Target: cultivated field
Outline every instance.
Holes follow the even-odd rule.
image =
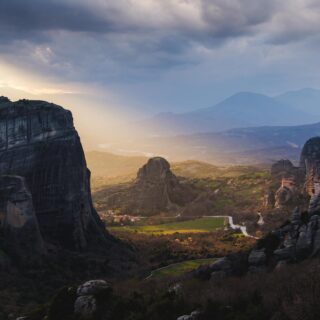
[[[165,235],[177,233],[199,233],[212,232],[223,228],[227,222],[226,218],[199,218],[191,220],[167,223],[163,224],[153,225],[125,226],[121,227],[113,227],[109,228],[110,230],[117,231],[117,230],[133,232],[149,234],[160,235],[162,234]]]

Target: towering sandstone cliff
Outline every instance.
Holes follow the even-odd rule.
[[[105,242],[107,237],[104,227],[92,205],[90,186],[90,173],[87,167],[80,139],[74,127],[72,114],[61,107],[47,102],[22,100],[13,103],[3,96],[0,100],[0,192],[6,194],[1,200],[0,228],[1,234],[7,234],[6,240],[11,235],[19,233],[26,242],[31,241],[22,231],[26,227],[34,231],[27,233],[37,245],[33,246],[33,250],[43,250],[43,241],[52,245],[73,250],[84,250],[92,245]],[[18,193],[12,194],[15,189]]]

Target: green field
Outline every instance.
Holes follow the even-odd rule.
[[[113,230],[119,230],[133,232],[161,235],[162,234],[187,233],[197,233],[212,232],[216,230],[224,227],[226,219],[224,218],[198,218],[191,220],[181,221],[156,225],[129,226],[117,227],[112,227],[108,229]]]
[[[212,259],[202,259],[186,261],[179,263],[173,264],[153,271],[149,277],[150,278],[166,277],[171,276],[179,276],[185,273],[196,269],[202,265],[210,264],[216,260],[215,258],[210,258]]]

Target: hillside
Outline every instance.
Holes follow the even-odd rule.
[[[179,135],[167,137],[155,137],[139,141],[139,148],[147,152],[159,154],[164,154],[169,158],[178,161],[186,159],[193,159],[220,165],[254,165],[264,163],[271,163],[276,161],[280,158],[288,158],[294,161],[298,161],[303,143],[311,137],[320,135],[320,122],[315,124],[292,126],[270,126],[234,129],[217,133],[211,132],[186,135]]]

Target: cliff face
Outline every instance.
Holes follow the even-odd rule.
[[[22,100],[14,102],[1,98],[0,106],[0,175],[9,175],[22,176],[30,193],[37,221],[42,236],[45,241],[61,247],[77,250],[86,249],[92,242],[105,240],[104,228],[92,204],[90,188],[90,172],[88,171],[80,139],[74,127],[71,113],[59,106],[41,101],[32,101]]]
[[[309,209],[310,212],[320,211],[320,137],[314,137],[306,142],[301,155],[300,166],[304,171],[306,176],[305,189],[306,192],[311,198]]]

